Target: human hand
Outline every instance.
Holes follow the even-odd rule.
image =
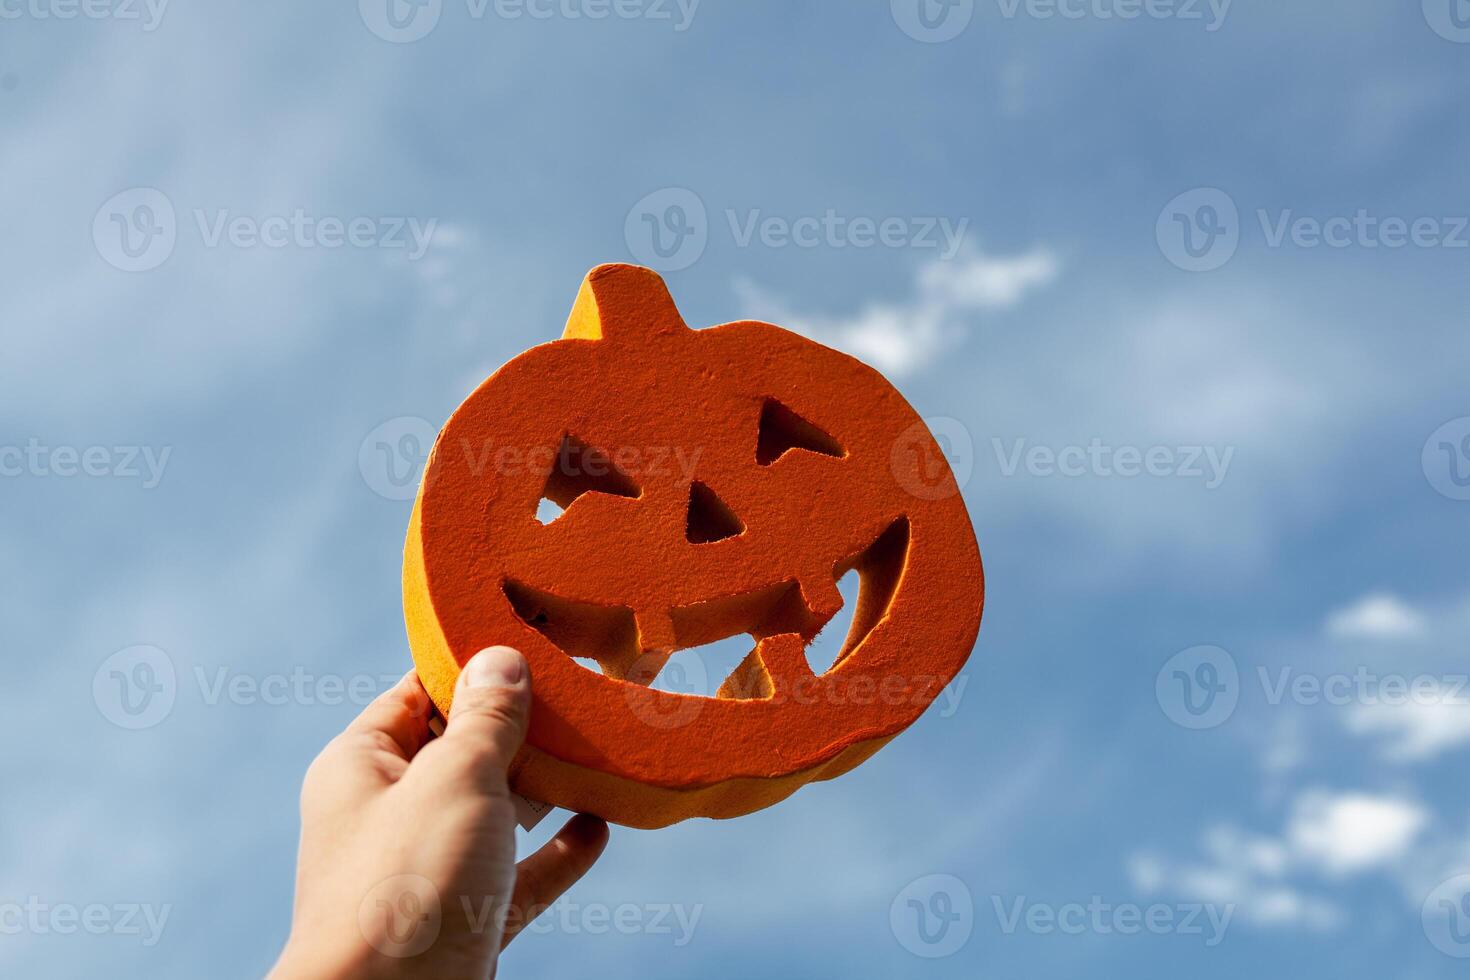
[[[518,818],[507,787],[507,768],[524,739],[530,706],[530,672],[518,651],[495,646],[475,655],[461,672],[445,734],[434,740],[428,726],[432,703],[414,672],[375,700],[311,763],[301,795],[302,829],[291,936],[271,976],[284,980],[299,977],[492,977],[502,947],[591,867],[607,844],[608,826],[597,818],[579,814],[539,851],[516,865],[514,832]]]

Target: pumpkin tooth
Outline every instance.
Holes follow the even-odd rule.
[[[622,679],[640,686],[649,687],[658,677],[670,659],[672,651],[655,651],[645,653],[638,658],[624,674]]]
[[[786,633],[760,639],[755,651],[771,680],[774,690],[778,692],[789,690],[794,683],[804,678],[813,676],[805,651],[805,643],[800,634]]]
[[[667,610],[644,610],[636,613],[635,617],[640,651],[645,654],[652,653],[671,653],[677,646],[675,629],[671,616]]]
[[[716,693],[717,698],[743,700],[763,700],[790,694],[794,687],[805,679],[813,677],[805,652],[805,643],[800,634],[786,633],[763,638],[722,684]]]
[[[672,654],[671,650],[640,652],[629,651],[600,661],[607,676],[646,687],[652,683],[663,669]]]
[[[818,572],[801,577],[800,582],[800,589],[803,601],[810,612],[824,622],[842,609],[844,602],[836,583],[830,574]]]

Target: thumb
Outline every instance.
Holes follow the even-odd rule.
[[[503,782],[509,765],[524,741],[530,708],[530,680],[526,662],[519,652],[509,647],[498,646],[479,651],[465,665],[458,679],[447,725],[442,741],[454,746],[455,754],[473,761],[475,770]]]

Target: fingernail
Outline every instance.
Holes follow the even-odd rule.
[[[517,686],[524,676],[524,661],[519,652],[507,646],[496,646],[480,651],[464,666],[465,683],[469,688],[476,689]]]

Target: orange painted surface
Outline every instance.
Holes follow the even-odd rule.
[[[414,662],[437,706],[447,714],[459,666],[482,647],[504,643],[522,650],[530,663],[535,695],[527,744],[512,769],[512,786],[529,797],[635,827],[658,827],[693,816],[732,817],[773,804],[813,779],[830,778],[855,766],[912,723],[964,665],[974,644],[983,605],[982,565],[968,514],[944,456],[914,410],[880,374],[855,359],[770,324],[744,322],[693,331],[683,322],[661,279],[649,269],[614,264],[593,270],[582,285],[562,340],[533,348],[500,369],[461,405],[438,436],[411,519],[404,564],[405,613]],[[751,635],[753,651],[728,679],[710,678],[711,698],[647,688],[672,652],[740,634]],[[847,640],[833,667],[814,674],[803,648],[843,605],[835,580],[856,567],[863,582]],[[536,517],[543,496],[566,508],[549,524]]]

